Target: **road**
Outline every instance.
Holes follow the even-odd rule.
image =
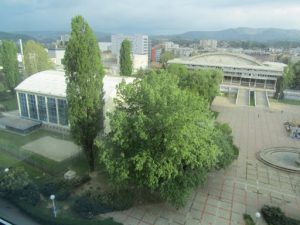
[[[16,225],[40,225],[32,220],[32,219],[25,215],[19,210],[14,206],[8,202],[2,199],[0,199],[0,216],[1,218],[9,220],[9,221],[14,223]]]

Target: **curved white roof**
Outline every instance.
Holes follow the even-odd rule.
[[[263,65],[254,58],[253,57],[242,54],[227,52],[213,52],[211,53],[207,53],[195,56],[190,58],[189,60],[193,62],[204,64],[225,65],[249,66],[261,66]]]
[[[17,91],[24,92],[28,92],[46,95],[61,97],[65,97],[66,95],[66,84],[65,79],[64,72],[60,71],[48,70],[46,71],[39,72],[35,74],[34,74],[27,78],[18,85],[15,89]]]
[[[21,92],[26,92],[52,96],[61,97],[66,97],[66,88],[65,71],[46,70],[48,71],[43,71],[32,75],[20,83],[14,90]],[[104,98],[106,102],[109,98],[113,98],[116,94],[116,86],[124,79],[128,83],[132,82],[136,78],[132,77],[109,76],[105,75],[103,81],[103,89],[105,93]]]

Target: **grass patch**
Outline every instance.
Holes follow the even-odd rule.
[[[4,108],[5,111],[17,110],[18,109],[17,98],[15,94],[14,93],[6,92],[0,92],[0,103]]]
[[[245,215],[244,213],[243,218],[245,222],[245,225],[255,225],[255,223],[250,215],[246,214]]]
[[[300,105],[300,100],[296,100],[282,99],[278,99],[278,100],[273,98],[269,98],[270,101],[276,103],[280,103],[292,105]]]
[[[250,106],[255,106],[254,92],[255,91],[250,91]]]
[[[79,156],[66,160],[62,162],[57,162],[37,154],[21,149],[22,146],[30,142],[45,136],[49,136],[60,139],[66,140],[70,140],[69,136],[51,132],[42,129],[25,136],[14,133],[0,130],[0,157],[4,156],[2,161],[6,161],[5,158],[8,160],[7,166],[13,165],[17,163],[26,168],[26,172],[28,169],[28,173],[33,175],[37,173],[31,168],[34,168],[50,175],[54,175],[61,174],[65,172],[70,169],[75,170],[78,174],[82,174],[88,171],[88,165],[84,156],[85,155],[80,154]]]

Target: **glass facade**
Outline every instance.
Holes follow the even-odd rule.
[[[19,102],[21,114],[22,117],[28,117],[28,111],[26,98],[26,94],[22,93],[17,94],[19,95]]]
[[[59,120],[59,124],[62,125],[68,125],[67,112],[67,107],[66,100],[58,99],[58,106]]]
[[[20,109],[20,113],[22,117],[26,117],[32,119],[43,121],[43,122],[57,124],[63,126],[68,126],[67,105],[66,99],[59,99],[55,97],[49,97],[38,95],[18,92],[19,104]]]
[[[28,96],[27,94],[28,100],[29,112],[30,118],[34,119],[38,119],[36,104],[35,95],[28,94]]]
[[[46,121],[47,123],[47,111],[45,97],[43,96],[37,96],[38,102],[38,107],[39,119],[42,121]]]
[[[55,98],[47,97],[47,104],[48,108],[49,122],[52,123],[58,123],[57,117],[56,102]]]

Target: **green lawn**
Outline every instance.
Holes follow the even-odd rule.
[[[254,93],[254,91],[250,91],[250,106],[255,106]]]
[[[70,136],[68,136],[40,129],[30,134],[25,136],[2,130],[0,130],[0,165],[4,167],[10,166],[19,165],[23,166],[31,174],[36,176],[40,174],[36,170],[40,171],[40,173],[46,173],[54,176],[62,173],[69,169],[75,170],[78,174],[82,174],[88,172],[88,165],[85,158],[82,154],[79,156],[65,161],[60,163],[49,159],[37,154],[22,150],[21,149],[22,146],[30,142],[45,136],[49,136],[60,139],[70,140]]]
[[[0,92],[0,104],[4,106],[5,111],[17,110],[18,109],[17,98],[15,94],[13,94],[6,92]]]
[[[268,99],[272,102],[278,103],[276,102],[280,103],[294,105],[300,105],[300,100],[294,100],[280,99],[279,100],[272,98]]]

